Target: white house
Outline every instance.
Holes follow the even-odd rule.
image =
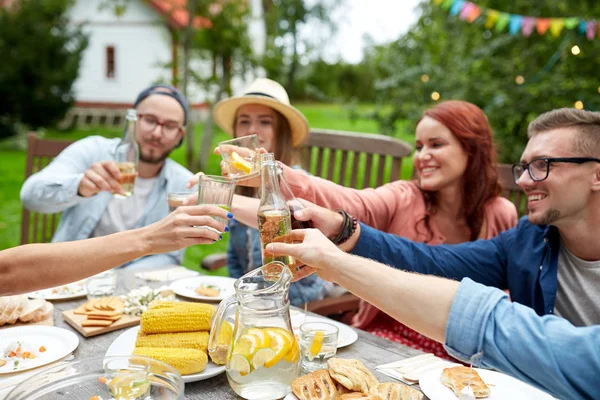
[[[131,105],[140,91],[151,84],[158,82],[173,83],[177,72],[176,66],[181,60],[181,46],[173,33],[177,30],[185,29],[187,22],[186,0],[130,0],[126,2],[125,12],[118,17],[109,7],[102,7],[103,0],[77,0],[70,12],[70,19],[73,24],[82,24],[89,38],[89,44],[84,54],[78,77],[74,87],[76,95],[76,109],[121,109]],[[248,0],[252,10],[248,28],[252,43],[256,44],[255,52],[262,54],[265,34],[264,23],[261,11],[260,0]],[[201,108],[208,96],[201,88],[191,87],[188,89],[190,103],[194,109]],[[234,92],[239,93],[255,76],[248,76],[243,79],[236,77],[232,82]],[[208,61],[193,60],[193,67],[197,73],[204,71],[209,75],[211,66]],[[198,17],[194,22],[195,27],[206,26],[207,20]]]

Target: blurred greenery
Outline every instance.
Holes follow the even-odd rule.
[[[3,189],[0,193],[0,250],[15,246],[19,243],[21,223],[21,206],[19,194],[25,176],[25,136],[21,136],[0,141],[0,174],[3,178]],[[315,128],[321,128],[371,133],[377,132],[377,123],[372,120],[351,117],[351,111],[356,109],[362,112],[367,112],[373,109],[373,105],[361,105],[353,106],[325,104],[301,104],[297,106],[307,117],[311,126]],[[41,130],[40,133],[47,138],[70,140],[77,140],[92,135],[99,135],[107,137],[120,137],[122,129],[99,127],[82,127],[72,131],[64,132],[53,129]],[[227,235],[224,235],[224,240],[209,246],[194,246],[187,249],[183,262],[185,266],[194,269],[198,269],[200,262],[204,256],[216,252],[225,252],[227,244]],[[406,123],[399,123],[395,136],[412,144],[413,136]],[[220,157],[211,156],[207,167],[203,172],[210,174],[220,174]],[[185,145],[172,152],[171,158],[185,166]],[[219,142],[229,137],[217,128],[213,140],[213,148]],[[195,124],[195,143],[199,143],[205,127],[201,124]],[[412,169],[411,162],[406,161],[404,171],[406,178],[410,176]],[[215,273],[221,275],[226,274],[226,269],[221,269]]]

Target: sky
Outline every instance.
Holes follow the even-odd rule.
[[[416,7],[422,0],[344,0],[343,5],[333,17],[338,26],[338,32],[326,46],[326,55],[333,57],[338,53],[343,60],[352,63],[358,63],[362,58],[362,51],[365,43],[364,34],[370,35],[377,44],[393,41],[409,29],[411,25],[417,21],[418,15]]]

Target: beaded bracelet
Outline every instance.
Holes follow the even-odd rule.
[[[341,244],[345,242],[350,238],[357,228],[358,220],[354,217],[349,215],[346,211],[342,210],[336,210],[336,212],[340,213],[344,218],[341,229],[337,236],[331,241],[337,245]]]

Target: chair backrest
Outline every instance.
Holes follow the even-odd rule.
[[[49,140],[41,139],[34,133],[29,133],[27,138],[28,140],[25,179],[47,166],[54,157],[72,143],[71,141],[57,140]],[[60,213],[50,214],[42,214],[30,211],[23,207],[21,227],[21,244],[49,242],[57,227],[60,216]]]
[[[514,180],[512,172],[512,166],[507,164],[498,164],[499,179],[503,187],[503,191],[502,195],[513,203],[517,209],[519,217],[527,214],[526,197],[522,189],[518,186]]]
[[[352,132],[312,129],[309,139],[302,150],[303,167],[312,174],[345,186],[361,189],[367,187],[376,187],[401,178],[402,159],[413,153],[410,145],[400,140],[379,134],[364,134]]]

